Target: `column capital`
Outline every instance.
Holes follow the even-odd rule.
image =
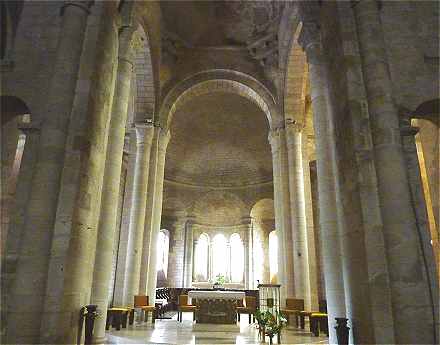
[[[135,126],[136,134],[137,146],[142,146],[146,144],[150,144],[151,145],[154,132],[154,127],[152,123],[146,122],[137,122],[133,125]]]
[[[409,136],[414,136],[419,132],[420,128],[415,126],[407,125],[402,125],[404,126],[400,126],[400,133],[402,137]]]
[[[20,130],[25,134],[27,135],[33,133],[39,132],[41,129],[41,121],[23,122],[19,122],[17,126],[19,130]]]
[[[94,0],[65,0],[61,7],[60,11],[60,15],[63,16],[67,7],[72,6],[77,7],[82,9],[88,14],[90,14],[90,9],[94,3]]]
[[[269,131],[268,139],[271,146],[272,151],[272,155],[279,151],[282,141],[283,137],[285,134],[285,128],[283,127],[279,127],[273,129]]]
[[[241,223],[242,225],[246,225],[248,226],[252,224],[252,222],[253,218],[251,217],[242,217],[241,219]]]
[[[320,26],[317,20],[310,20],[304,22],[298,40],[298,42],[306,53],[308,62],[311,64],[322,64],[324,60],[323,59],[321,37],[320,30]]]
[[[187,216],[185,220],[185,223],[189,225],[191,225],[195,224],[196,218],[195,216]]]
[[[134,56],[137,44],[136,42],[139,40],[139,35],[134,27],[130,26],[124,26],[119,29],[119,45],[118,58],[120,61],[124,61],[130,64],[133,69],[134,65]]]
[[[166,129],[162,128],[159,128],[159,129],[158,150],[161,152],[165,152],[167,148],[167,146],[170,140],[171,136],[170,131]]]
[[[288,147],[294,146],[297,144],[303,129],[304,129],[304,125],[293,121],[288,121],[290,122],[286,122],[286,131],[285,129],[286,137],[286,143]]]

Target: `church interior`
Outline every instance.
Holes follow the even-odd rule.
[[[1,110],[1,266],[0,343],[11,344],[439,344],[439,295],[439,169],[439,1],[343,0],[254,1],[192,0],[3,0],[1,6],[0,96]]]

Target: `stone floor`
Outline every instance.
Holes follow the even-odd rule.
[[[246,317],[243,317],[240,325],[240,329],[236,331],[227,331],[220,326],[217,326],[210,331],[194,331],[192,328],[193,323],[191,318],[191,314],[184,314],[183,323],[177,322],[176,316],[170,320],[157,320],[154,326],[150,323],[136,324],[120,331],[112,330],[107,333],[109,344],[213,344],[259,344],[257,331],[255,325],[249,325]],[[289,327],[283,331],[281,340],[282,344],[328,344],[328,337],[314,337],[309,333]],[[269,339],[265,338],[268,344]]]

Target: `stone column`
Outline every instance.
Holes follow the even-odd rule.
[[[142,245],[145,219],[146,205],[150,160],[150,153],[154,131],[153,125],[149,123],[136,123],[136,138],[137,142],[132,201],[130,216],[129,234],[128,243],[126,268],[124,290],[124,303],[128,306],[132,306],[134,302],[133,297],[139,293],[139,284],[141,263]]]
[[[124,198],[122,208],[121,223],[117,261],[116,265],[115,282],[114,304],[119,306],[124,305],[124,289],[128,241],[131,205],[133,190],[133,184],[136,156],[136,136],[135,131],[133,128],[130,132],[126,130],[125,138],[126,141],[124,150],[127,157],[127,165],[126,178],[124,188]]]
[[[288,161],[286,149],[285,132],[284,128],[272,129],[269,135],[269,139],[272,151],[274,184],[274,198],[275,220],[278,242],[278,283],[281,284],[281,304],[285,305],[285,297],[294,297],[294,290],[293,253],[293,249],[291,225],[290,212],[290,201],[288,179]]]
[[[170,287],[183,287],[184,277],[184,250],[185,252],[184,243],[184,219],[177,217],[170,221],[171,236],[169,256],[168,259],[168,271],[167,278]]]
[[[436,334],[433,305],[430,295],[429,283],[426,278],[427,268],[420,255],[421,244],[417,230],[415,215],[412,204],[407,173],[399,130],[399,117],[392,98],[392,82],[390,78],[385,45],[377,1],[363,0],[353,5],[361,57],[362,69],[366,92],[371,123],[378,188],[390,278],[395,337],[396,343],[435,343]]]
[[[306,281],[307,285],[306,291],[310,294],[308,299],[310,303],[310,310],[319,310],[318,283],[318,262],[317,250],[315,240],[315,231],[313,209],[310,171],[309,148],[311,144],[310,141],[315,139],[311,138],[304,133],[302,136],[302,156],[303,174],[304,196],[305,209],[306,231],[306,236],[305,238],[307,245],[305,249],[307,251],[305,267],[308,277]]]
[[[306,51],[309,63],[309,74],[311,90],[311,96],[316,143],[317,171],[318,182],[320,237],[322,245],[321,251],[324,265],[324,273],[329,321],[329,344],[337,343],[335,328],[335,317],[346,317],[345,304],[344,281],[342,268],[341,249],[338,227],[335,186],[335,170],[334,142],[330,116],[327,104],[327,92],[328,86],[326,65],[321,53],[321,45],[318,37],[303,37],[303,45]]]
[[[34,169],[24,229],[17,266],[17,273],[11,292],[9,301],[12,308],[8,311],[6,343],[34,343],[38,342],[40,331],[46,288],[47,273],[50,255],[51,241],[55,219],[61,178],[64,162],[64,153],[70,116],[75,95],[75,91],[88,14],[93,1],[67,1],[62,4],[61,11],[61,22],[57,50],[47,102],[47,113],[42,127],[38,155],[39,159]]]
[[[98,229],[93,278],[90,303],[98,305],[98,312],[102,315],[95,320],[94,335],[94,343],[105,343],[105,334],[106,314],[108,303],[108,290],[112,271],[114,238],[117,224],[121,174],[126,124],[131,81],[133,68],[131,38],[132,32],[131,28],[123,28],[120,34],[120,45],[116,85],[109,128],[104,179],[101,198],[101,208]]]
[[[150,304],[154,305],[157,279],[156,265],[157,259],[156,251],[157,239],[161,224],[162,205],[163,195],[164,172],[166,153],[166,149],[170,139],[170,131],[161,128],[159,134],[157,160],[157,168],[155,186],[154,213],[153,211],[153,223],[150,241],[149,269],[147,290],[150,301]]]
[[[303,151],[308,149],[302,145],[303,137],[303,127],[292,123],[286,123],[286,137],[289,166],[290,208],[292,224],[292,236],[294,248],[294,252],[295,294],[296,298],[304,299],[306,310],[312,310],[311,277],[309,270],[309,263],[315,263],[315,258],[309,256],[309,241],[305,203],[305,186],[303,160]],[[317,298],[314,298],[314,311],[318,307]],[[313,283],[316,287],[316,278]]]
[[[291,211],[292,233],[292,237],[294,253],[293,254],[295,297],[305,300],[305,306],[310,307],[309,293],[306,291],[307,287],[307,272],[306,227],[305,211],[304,188],[302,158],[301,134],[302,127],[292,123],[286,123],[286,138],[289,167],[290,213]]]
[[[191,287],[192,285],[193,259],[193,250],[194,244],[192,220],[188,220],[185,222],[184,235],[184,276],[183,287]]]
[[[251,275],[252,245],[251,243],[252,239],[251,231],[251,227],[248,223],[246,217],[243,221],[243,225],[244,235],[242,239],[244,251],[244,284],[246,290],[251,288],[252,279]]]
[[[65,259],[65,264],[61,313],[58,318],[57,337],[58,342],[69,344],[77,342],[78,322],[78,316],[81,308],[90,302],[90,297],[94,266],[98,225],[108,138],[108,131],[113,103],[116,75],[116,71],[114,67],[117,63],[118,50],[117,37],[118,33],[117,27],[113,21],[106,20],[113,8],[104,4],[100,18],[97,54],[94,63],[94,76],[91,80],[87,117],[89,121],[81,143],[79,179],[79,186],[72,213],[69,246]]]
[[[142,256],[139,286],[139,294],[147,295],[148,277],[148,271],[155,268],[150,267],[149,263],[150,245],[151,234],[152,230],[156,183],[157,163],[158,143],[160,128],[155,126],[150,158],[150,163],[148,183],[148,190],[146,208],[144,230],[144,234],[142,252]]]
[[[263,279],[261,283],[266,283],[264,284],[270,283],[270,264],[269,241],[269,236],[270,232],[274,229],[274,220],[261,220],[260,227],[261,225],[261,238],[263,254],[263,272],[262,279]]]
[[[254,285],[253,262],[253,229],[252,218],[246,217],[243,220],[243,224],[245,233],[245,237],[242,239],[245,251],[244,273],[245,271],[244,279],[245,289],[252,289]]]

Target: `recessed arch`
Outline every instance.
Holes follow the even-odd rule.
[[[439,126],[440,122],[440,98],[438,99],[432,99],[421,103],[411,115],[413,118],[430,120],[432,122],[438,126]]]
[[[286,63],[286,70],[284,84],[284,100],[283,104],[284,108],[284,116],[287,121],[291,121],[301,126],[304,126],[306,122],[305,118],[306,114],[305,110],[306,102],[306,97],[308,70],[306,56],[298,42],[298,40],[302,27],[301,22],[296,28],[292,28],[291,38]]]
[[[270,128],[281,126],[283,121],[280,117],[274,97],[265,86],[255,79],[243,73],[229,70],[212,70],[198,73],[188,78],[174,86],[167,94],[161,107],[157,121],[161,127],[168,129],[172,120],[174,114],[179,106],[183,105],[194,97],[215,92],[224,92],[237,94],[248,99],[259,107],[266,115]]]
[[[139,27],[133,39],[135,40],[134,45],[135,50],[134,55],[134,74],[136,90],[135,91],[135,107],[134,122],[144,122],[148,119],[152,119],[154,117],[155,105],[155,88],[154,81],[152,60],[148,36],[142,26]]]
[[[266,198],[265,199],[261,199],[255,203],[251,210],[250,215],[252,218],[262,220],[270,219],[274,219],[275,218],[274,213],[274,203],[272,199]]]

